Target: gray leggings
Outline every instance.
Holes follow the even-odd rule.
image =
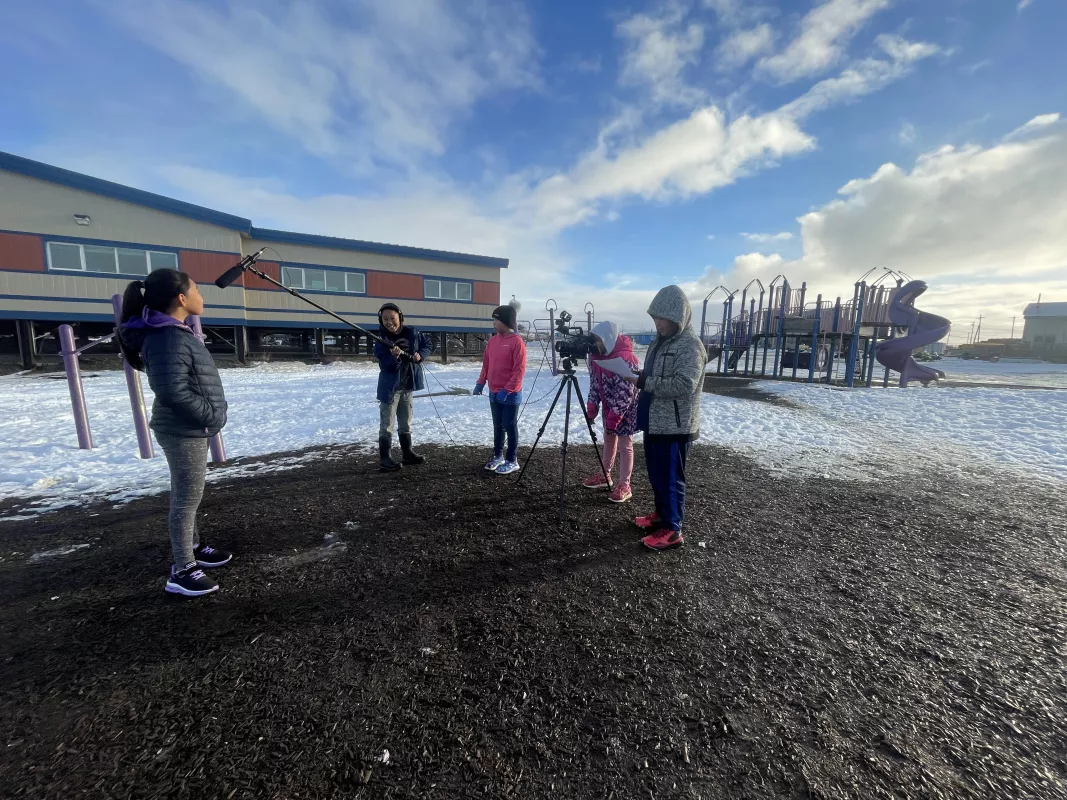
[[[196,513],[204,493],[209,439],[172,436],[156,432],[155,437],[163,450],[169,466],[171,478],[170,507],[168,521],[173,561],[177,569],[181,569],[196,561],[193,550],[200,544],[196,518]]]

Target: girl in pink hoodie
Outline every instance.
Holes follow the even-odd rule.
[[[594,326],[591,332],[598,340],[600,353],[590,355],[590,384],[587,402],[587,415],[591,421],[596,418],[599,406],[603,406],[604,445],[603,460],[610,477],[617,453],[619,457],[619,478],[608,498],[613,502],[622,503],[632,499],[630,481],[634,465],[633,435],[636,430],[638,390],[634,384],[600,366],[597,362],[609,359],[621,358],[637,370],[639,363],[633,351],[633,343],[627,336],[620,334],[617,326],[610,322],[601,322]],[[582,482],[584,486],[591,489],[609,488],[603,473],[599,471]]]
[[[527,357],[525,343],[521,336],[515,332],[516,324],[516,310],[508,304],[495,309],[492,315],[495,333],[489,340],[484,352],[482,368],[473,394],[481,396],[488,382],[490,402],[494,426],[494,455],[485,466],[486,470],[504,475],[520,470],[517,460],[517,421]],[[507,440],[507,451],[505,457],[504,446],[505,436]]]

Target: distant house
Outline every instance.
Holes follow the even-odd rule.
[[[1025,322],[1024,327],[1023,338],[1036,348],[1047,347],[1058,345],[1067,345],[1067,302],[1057,302],[1045,303],[1040,302],[1027,305],[1023,313]]]

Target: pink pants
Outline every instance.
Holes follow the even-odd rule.
[[[634,465],[633,436],[621,436],[609,431],[604,431],[604,449],[603,454],[604,464],[609,474],[611,473],[617,452],[619,456],[619,477],[618,484],[629,487]]]

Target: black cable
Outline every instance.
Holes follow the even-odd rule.
[[[431,395],[428,393],[422,396],[430,400],[431,404],[440,423],[446,434],[453,445],[458,446],[451,434],[443,418],[439,412]],[[436,376],[435,372],[430,370],[424,361],[423,364],[424,373],[430,375],[446,393],[451,393],[450,389],[444,385],[442,381]],[[412,395],[415,397],[421,397],[418,395]]]
[[[548,348],[542,345],[543,355],[536,374],[533,381],[531,383],[531,389],[535,386],[541,371],[548,357]],[[516,426],[521,418],[527,406],[530,402],[530,395],[528,395],[526,401],[516,418]],[[554,388],[536,402],[539,403],[551,394]]]

